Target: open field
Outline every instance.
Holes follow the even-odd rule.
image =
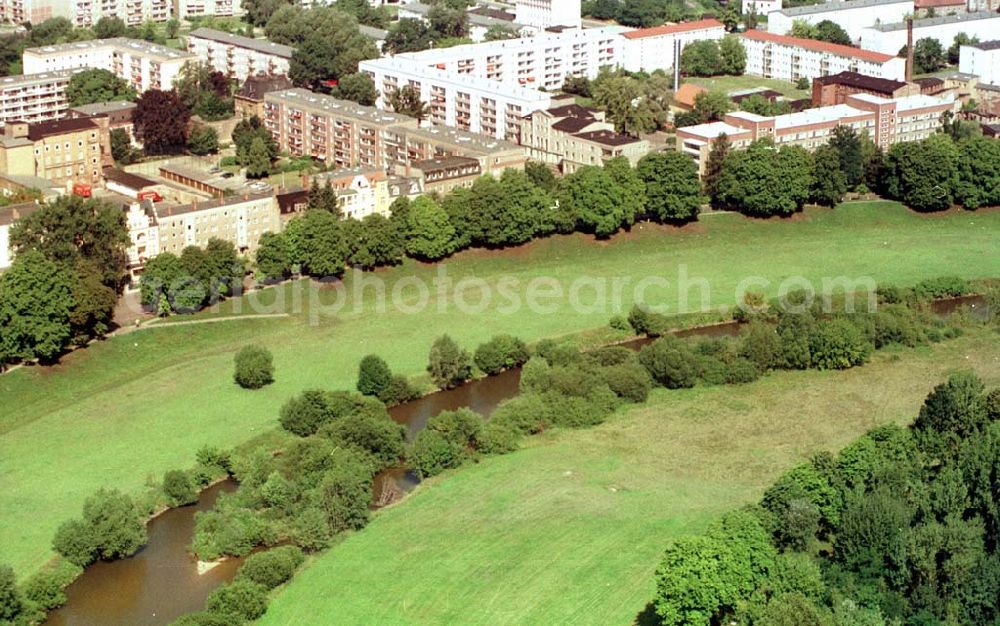
[[[1000,343],[995,332],[977,330],[976,335],[932,347],[879,353],[870,365],[841,372],[780,372],[749,385],[655,392],[648,404],[620,412],[603,425],[589,430],[551,432],[529,439],[529,448],[456,470],[425,483],[404,501],[377,514],[371,524],[318,558],[275,598],[261,622],[266,626],[313,624],[593,624],[597,626],[630,624],[653,596],[653,574],[667,538],[700,531],[714,515],[753,501],[783,471],[819,449],[835,451],[876,424],[909,422],[931,387],[957,368],[974,368],[990,386],[1000,384]]]
[[[498,299],[475,314],[454,307],[455,293],[433,294],[431,308],[409,314],[393,308],[378,313],[375,288],[369,286],[360,298],[350,295],[358,284],[351,276],[345,280],[346,306],[336,313],[329,306],[339,292],[298,281],[253,295],[267,305],[284,298],[286,307],[250,307],[247,297],[195,318],[244,313],[292,312],[290,319],[256,319],[171,327],[169,323],[111,339],[70,355],[56,368],[25,367],[0,377],[0,562],[10,562],[23,577],[47,558],[53,532],[64,519],[77,514],[86,495],[104,485],[137,492],[150,476],[159,478],[167,469],[192,466],[194,452],[203,445],[233,446],[273,427],[283,400],[307,387],[353,389],[358,361],[367,353],[380,353],[396,371],[413,376],[422,373],[433,337],[448,332],[469,349],[496,333],[513,333],[529,341],[603,326],[615,310],[601,306],[572,307],[565,291],[580,276],[602,278],[664,276],[671,280],[669,287],[649,288],[645,301],[670,304],[669,312],[677,312],[677,271],[685,265],[690,276],[709,279],[711,307],[733,304],[738,282],[750,275],[774,281],[766,290],[774,295],[778,281],[796,274],[817,282],[824,277],[872,277],[879,281],[912,284],[923,278],[951,273],[969,278],[1000,276],[997,234],[1000,230],[1000,211],[958,212],[921,217],[893,203],[856,203],[833,210],[811,209],[789,220],[750,220],[734,214],[713,215],[682,229],[645,225],[605,243],[581,235],[559,236],[507,251],[468,251],[434,267],[413,262],[364,276],[382,279],[389,294],[398,286],[412,298],[414,278],[430,281],[441,270],[454,280],[475,276],[494,288],[503,277],[525,282],[547,276],[564,289],[563,297],[542,298],[549,311],[500,310]],[[274,352],[277,382],[261,391],[244,391],[232,382],[232,356],[238,348],[253,340]],[[627,312],[635,296],[631,289],[623,290],[620,310]],[[593,304],[592,290],[581,293],[582,304]],[[692,302],[699,300],[698,288],[690,290]],[[466,300],[477,303],[476,289]]]
[[[730,92],[759,87],[764,87],[775,90],[792,99],[808,98],[811,94],[810,90],[800,90],[796,88],[795,83],[788,81],[751,76],[721,76],[717,77],[687,77],[683,81],[699,85],[714,91]]]

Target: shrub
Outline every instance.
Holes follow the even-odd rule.
[[[205,612],[192,613],[184,615],[172,622],[170,626],[233,626],[233,619],[229,616],[205,611]]]
[[[926,342],[924,330],[913,310],[903,305],[887,305],[880,308],[871,319],[871,338],[876,348],[880,348],[893,343],[912,347]]]
[[[314,434],[321,426],[335,417],[329,405],[327,393],[319,390],[306,390],[298,396],[291,398],[281,407],[279,421],[283,429],[303,437]]]
[[[627,318],[620,315],[615,315],[610,318],[609,323],[609,327],[614,330],[624,332],[628,332],[632,330],[632,328]]]
[[[740,357],[736,359],[727,365],[726,370],[726,376],[725,380],[726,384],[744,384],[752,382],[759,378],[760,372],[757,365],[749,359]]]
[[[0,564],[0,622],[6,623],[12,621],[20,615],[24,608],[24,603],[16,584],[16,579],[14,571],[9,565],[4,564]]]
[[[534,391],[543,391],[549,387],[549,375],[551,368],[548,362],[540,356],[535,356],[528,360],[522,368],[519,389],[522,394]]]
[[[844,369],[863,364],[869,357],[873,349],[873,345],[857,326],[847,319],[837,318],[818,324],[808,339],[812,365],[819,369]]]
[[[652,380],[649,374],[643,366],[637,362],[630,362],[611,366],[602,369],[601,376],[611,390],[618,396],[631,402],[640,403],[645,402],[652,386]]]
[[[649,311],[643,307],[635,304],[630,312],[628,317],[628,321],[636,334],[652,337],[658,337],[669,333],[671,328],[671,321],[665,316]]]
[[[700,354],[696,356],[698,368],[698,375],[701,381],[707,385],[721,385],[727,383],[728,366],[725,362],[716,356]]]
[[[741,333],[740,355],[752,361],[762,371],[767,371],[779,365],[782,357],[782,344],[781,339],[773,326],[762,321],[753,321]]]
[[[357,390],[364,395],[381,397],[392,382],[392,373],[386,362],[380,357],[376,355],[367,355],[360,361],[357,385]]]
[[[44,569],[31,576],[25,583],[23,589],[25,598],[43,609],[48,610],[58,607],[66,602],[66,596],[64,590],[82,571],[81,567],[66,560],[59,560],[53,567]]]
[[[949,276],[923,280],[915,285],[913,291],[918,298],[924,300],[961,296],[973,292],[969,282],[959,277]]]
[[[501,424],[509,426],[523,434],[534,434],[544,431],[553,421],[551,409],[540,393],[527,391],[501,402],[494,411],[489,422],[493,424]]]
[[[240,386],[247,389],[258,389],[273,382],[274,378],[274,371],[272,355],[268,349],[255,345],[249,345],[243,347],[236,355],[234,359],[235,366],[234,377],[235,382]]]
[[[447,469],[459,466],[465,458],[465,454],[461,447],[447,438],[440,432],[430,429],[425,429],[419,432],[408,456],[412,467],[422,479],[439,474]]]
[[[380,469],[396,465],[403,453],[405,444],[405,428],[385,415],[381,417],[365,416],[348,416],[323,427],[321,434],[328,437],[336,444],[356,447],[372,455],[376,460]]]
[[[627,348],[620,346],[603,347],[588,353],[585,355],[594,363],[603,367],[623,364],[629,362],[637,362],[636,352]]]
[[[293,521],[291,527],[291,537],[295,545],[308,552],[313,552],[325,549],[329,544],[332,537],[324,512],[317,507],[306,507]]]
[[[986,397],[986,407],[988,419],[991,421],[995,421],[1000,420],[1000,388],[995,388],[988,393]]]
[[[459,409],[454,411],[443,411],[438,415],[428,420],[427,427],[440,433],[448,440],[464,448],[469,447],[476,438],[483,426],[483,417],[469,409]]]
[[[196,459],[198,463],[207,467],[214,468],[226,473],[229,473],[231,469],[231,460],[229,452],[210,446],[204,446],[196,452]]]
[[[237,580],[245,579],[262,586],[266,589],[272,589],[290,580],[298,567],[302,564],[305,558],[301,549],[294,546],[281,546],[267,551],[254,554],[249,556],[238,572]]]
[[[378,398],[388,406],[393,406],[404,403],[419,397],[419,392],[411,386],[407,378],[402,375],[394,375],[390,380],[388,385]]]
[[[195,503],[198,499],[198,493],[188,474],[181,470],[171,470],[165,473],[163,481],[162,489],[168,500],[170,506],[180,506]]]
[[[232,618],[237,624],[258,619],[266,612],[268,600],[265,587],[247,580],[238,580],[222,585],[209,595],[206,602],[206,607],[210,612]]]
[[[698,363],[696,358],[681,341],[674,337],[662,338],[651,344],[641,349],[639,356],[639,360],[655,381],[664,386],[673,389],[691,387],[695,384],[698,374]]]
[[[436,386],[442,389],[452,388],[469,379],[472,372],[471,360],[468,352],[463,350],[447,335],[442,335],[433,344],[429,356],[428,370]]]
[[[212,561],[224,555],[241,556],[248,554],[258,545],[273,543],[277,537],[268,523],[253,511],[239,508],[217,510],[205,511],[196,513],[194,537],[192,547],[201,560]]]
[[[323,475],[323,480],[319,487],[319,501],[331,531],[338,532],[361,528],[367,523],[372,496],[372,488],[373,468],[364,456],[348,449],[336,449],[333,453],[331,466]]]
[[[544,395],[553,419],[553,423],[560,426],[577,428],[601,424],[617,403],[617,397],[607,386],[603,384],[590,390],[587,396],[565,396],[554,392],[550,392]]]
[[[67,521],[56,532],[53,548],[76,565],[85,566],[98,558],[108,560],[129,556],[139,549],[147,540],[145,522],[132,499],[128,496],[116,490],[101,489],[85,501],[82,519]]]
[[[497,335],[478,347],[475,352],[474,361],[477,367],[486,374],[493,375],[498,373],[505,369],[509,369],[523,364],[529,359],[530,354],[524,342],[517,338],[510,335]]]
[[[496,422],[492,421],[487,422],[477,436],[476,443],[477,450],[485,454],[506,454],[514,451],[518,448],[522,435],[513,425],[503,422]]]

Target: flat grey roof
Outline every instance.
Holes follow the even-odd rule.
[[[913,21],[913,25],[914,29],[937,26],[947,24],[988,19],[1000,19],[1000,14],[987,11],[982,11],[971,13],[961,13],[957,14],[931,18],[918,19]],[[881,32],[888,32],[901,30],[905,30],[907,26],[905,22],[895,22],[897,23],[876,24],[871,27]]]
[[[292,47],[272,42],[265,39],[256,39],[237,35],[209,28],[200,27],[192,31],[188,36],[206,39],[281,57],[290,59],[294,51]]]
[[[193,53],[137,39],[119,37],[113,38],[73,42],[25,49],[23,54],[32,54],[40,56],[97,49],[107,46],[131,53],[154,57],[161,60],[186,59],[195,57]]]
[[[792,17],[845,10],[887,5],[908,2],[912,2],[912,0],[848,0],[841,2],[824,2],[819,4],[787,8],[779,11],[784,15]]]

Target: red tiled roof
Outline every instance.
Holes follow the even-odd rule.
[[[776,34],[758,30],[748,30],[740,35],[745,38],[776,43],[791,46],[795,46],[810,50],[857,58],[878,63],[884,63],[894,58],[893,56],[850,46],[803,38],[799,38]]]
[[[623,36],[628,39],[633,39],[664,35],[681,32],[685,32],[716,27],[721,28],[725,27],[719,20],[713,19],[704,19],[699,21],[681,23],[634,30],[623,33]]]
[[[919,9],[930,8],[954,6],[965,6],[966,4],[965,0],[915,0],[915,8]]]

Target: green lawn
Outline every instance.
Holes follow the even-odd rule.
[[[798,90],[794,82],[745,75],[743,76],[692,77],[685,78],[683,82],[688,82],[702,86],[714,91],[730,92],[760,87],[773,89],[792,99],[808,98],[811,94],[810,90]]]
[[[550,432],[531,440],[527,449],[449,472],[422,485],[402,502],[378,513],[370,524],[315,560],[276,596],[261,623],[266,626],[314,624],[564,624],[605,626],[630,624],[653,596],[653,572],[668,538],[700,531],[708,520],[724,511],[754,501],[782,471],[821,449],[835,451],[874,425],[911,420],[929,389],[956,368],[973,368],[991,385],[1000,384],[1000,344],[995,333],[980,332],[934,347],[879,354],[871,365],[842,372],[788,372],[774,374],[750,385],[655,392],[648,404],[617,414],[608,423],[590,430]]]
[[[233,446],[273,427],[282,401],[306,387],[353,388],[357,364],[366,353],[379,353],[398,373],[421,374],[433,337],[446,331],[469,349],[496,333],[513,333],[529,341],[604,326],[614,310],[596,305],[576,311],[566,296],[541,300],[552,307],[548,312],[505,311],[499,298],[478,313],[465,313],[434,295],[431,309],[415,313],[375,310],[375,287],[368,287],[360,299],[350,295],[357,284],[350,277],[345,281],[346,305],[338,312],[322,307],[333,302],[338,291],[298,282],[254,294],[267,305],[283,298],[291,319],[251,319],[192,326],[160,327],[116,337],[66,357],[61,365],[50,368],[26,367],[0,377],[0,562],[10,562],[22,576],[46,560],[53,531],[64,519],[77,514],[85,496],[104,485],[136,492],[167,469],[192,466],[194,451],[203,444]],[[690,276],[710,279],[712,308],[733,303],[738,282],[750,275],[777,281],[798,274],[816,282],[826,276],[868,277],[907,285],[926,277],[953,273],[970,278],[1000,276],[1000,211],[957,212],[923,217],[892,203],[858,203],[831,210],[811,209],[791,220],[750,220],[734,214],[712,215],[682,229],[645,225],[605,243],[580,235],[554,237],[506,252],[468,251],[434,267],[413,262],[364,276],[381,278],[390,294],[396,285],[413,295],[412,278],[431,280],[440,269],[455,281],[474,276],[494,287],[504,276],[522,282],[546,275],[565,288],[580,275],[599,278],[667,276],[671,287],[648,289],[646,301],[671,304],[670,312],[677,312],[676,275],[682,264]],[[252,340],[274,351],[277,383],[261,391],[241,391],[231,380],[234,351]],[[198,317],[253,311],[244,297]],[[632,303],[632,290],[624,289],[620,308],[627,312]],[[583,305],[595,301],[589,290],[582,291]]]

